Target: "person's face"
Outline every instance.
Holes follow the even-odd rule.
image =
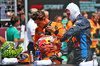
[[[69,19],[70,13],[70,12],[67,8],[66,13]]]
[[[99,17],[95,16],[93,19],[93,20],[96,24],[99,20],[98,21]]]
[[[56,21],[60,23],[62,22],[62,17],[58,17]]]
[[[100,11],[96,12],[100,15]]]
[[[99,20],[100,18],[100,11],[96,12],[99,14]]]
[[[88,18],[88,15],[86,14],[84,14],[83,17]]]
[[[46,23],[46,19],[45,21],[46,18],[42,20],[35,20],[35,22],[37,25],[38,26],[42,28],[43,28]]]

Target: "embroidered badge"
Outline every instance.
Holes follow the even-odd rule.
[[[57,26],[55,26],[55,29],[57,29]]]
[[[39,35],[44,35],[44,32],[40,32],[40,33],[37,34]]]

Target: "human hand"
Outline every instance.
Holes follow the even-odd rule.
[[[62,42],[61,44],[60,40],[58,40],[54,42],[57,46],[60,50],[61,48]]]
[[[61,44],[59,45],[63,44],[59,41],[61,40],[56,40],[55,43],[57,44]]]
[[[52,25],[51,26],[47,26],[46,29],[48,31],[54,33],[56,30]]]
[[[23,42],[24,42],[24,38],[20,38],[20,41]]]
[[[5,23],[6,27],[8,24],[9,23]]]
[[[57,55],[59,57],[63,56],[62,55],[60,51]]]

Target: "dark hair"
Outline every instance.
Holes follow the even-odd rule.
[[[24,8],[23,4],[19,3],[17,5],[17,11],[21,11],[23,8],[24,10]]]
[[[54,20],[57,20],[59,16],[60,17],[63,18],[61,17],[63,16],[56,15],[54,18]]]
[[[13,25],[17,22],[19,21],[17,20],[20,20],[19,16],[12,16],[11,19],[11,24]]]
[[[88,12],[84,11],[80,13],[83,15],[88,14],[86,13]]]
[[[45,17],[45,13],[43,11],[39,10],[35,12],[31,15],[31,18],[34,20],[43,20],[43,17]]]

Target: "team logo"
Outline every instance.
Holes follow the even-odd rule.
[[[57,29],[57,26],[55,26],[55,29]]]
[[[80,46],[79,41],[78,43],[76,37],[73,37],[72,40],[74,44],[71,46],[75,48]]]

